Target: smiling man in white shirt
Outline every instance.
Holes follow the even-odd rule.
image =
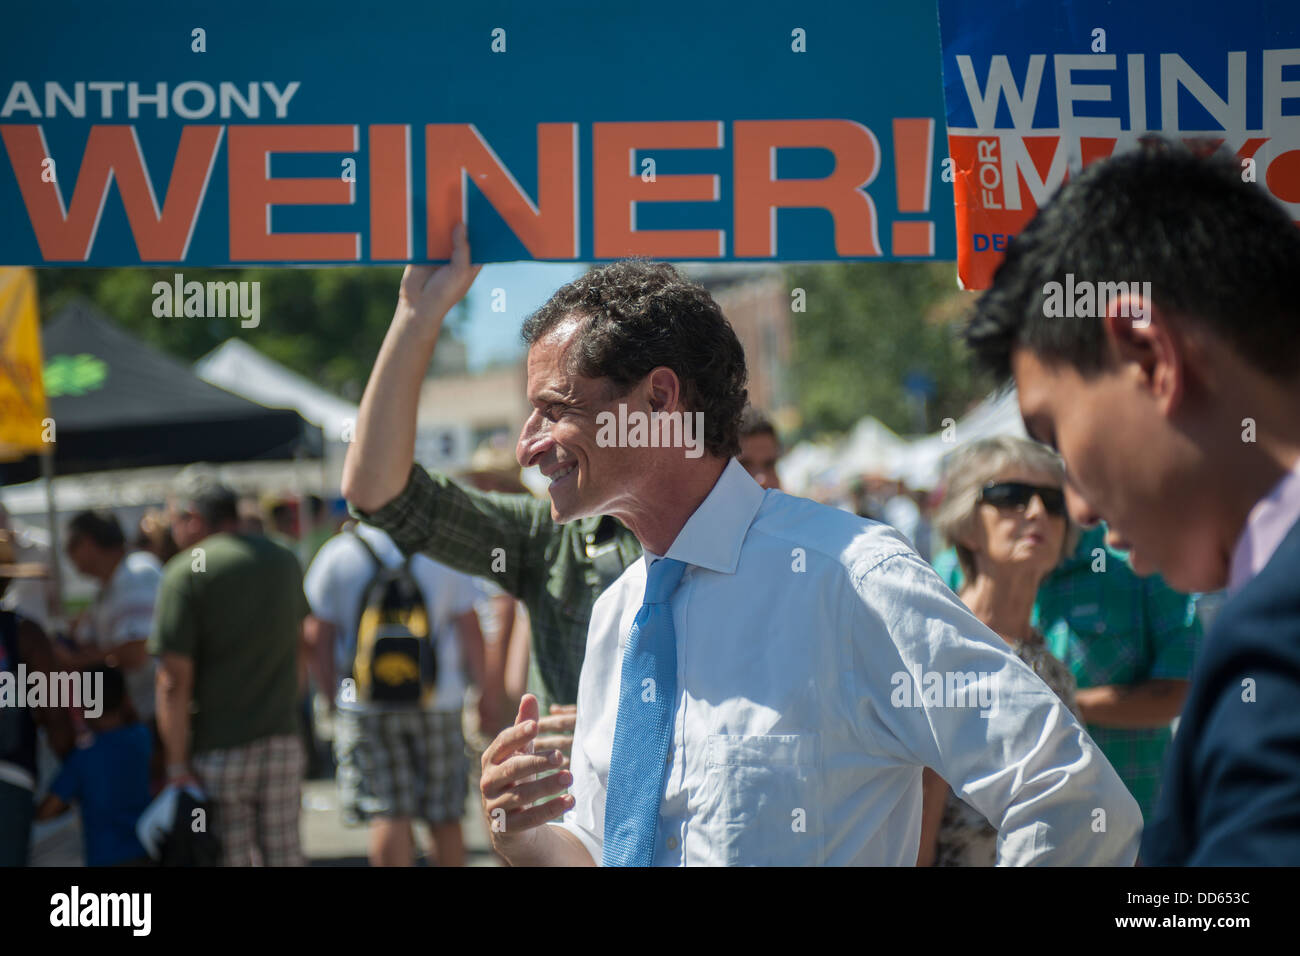
[[[538,723],[535,699],[526,696],[515,725],[502,732],[484,754],[481,791],[494,847],[514,865],[914,864],[919,844],[923,767],[931,767],[998,828],[1001,863],[1132,864],[1142,822],[1135,802],[1087,734],[1050,690],[958,602],[900,535],[883,525],[758,486],[735,459],[747,375],[741,346],[710,295],[666,265],[633,260],[596,269],[557,292],[527,323],[529,416],[518,442],[518,460],[549,476],[553,519],[562,522],[591,514],[613,514],[634,532],[647,552],[597,600],[581,675],[571,772],[559,751],[532,753]],[[410,269],[402,287],[412,309],[435,316],[470,272],[467,245],[459,238],[452,264],[439,271]],[[611,442],[609,420],[662,424],[676,413],[680,425],[703,420],[703,450],[628,427]]]

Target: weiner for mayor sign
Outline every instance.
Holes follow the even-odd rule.
[[[678,260],[860,260],[954,258],[953,208],[943,178],[938,24],[934,5],[907,0],[854,4],[727,3],[720,0],[642,4],[377,2],[230,2],[203,8],[126,1],[107,4],[30,3],[8,10],[0,50],[0,263],[99,266],[389,263],[449,258],[452,225],[467,221],[476,260],[599,261],[635,255]]]
[[[1045,4],[1011,0],[939,0],[949,151],[953,160],[958,262],[961,280],[968,288],[987,288],[1009,241],[1067,177],[1089,163],[1135,146],[1150,135],[1232,153],[1241,164],[1243,178],[1263,185],[1300,221],[1300,3],[1258,0],[1223,3],[1198,0],[1169,4],[1068,0]]]

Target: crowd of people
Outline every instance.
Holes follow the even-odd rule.
[[[254,516],[232,490],[201,474],[177,483],[165,525],[154,517],[132,548],[112,514],[85,511],[67,523],[68,560],[101,588],[68,645],[13,611],[0,615],[0,666],[91,671],[104,679],[103,709],[92,718],[53,708],[0,714],[0,819],[8,863],[22,863],[30,822],[81,806],[88,864],[138,864],[148,858],[133,825],[158,790],[189,786],[208,800],[225,865],[298,865],[304,688],[315,687],[327,703],[346,820],[367,826],[372,865],[411,865],[418,820],[428,825],[430,862],[462,865],[471,755],[478,756],[478,801],[495,852],[510,865],[848,864],[970,866],[1013,864],[1254,863],[1300,862],[1300,727],[1293,707],[1300,670],[1300,612],[1292,573],[1300,558],[1300,316],[1288,282],[1300,258],[1300,234],[1272,200],[1223,163],[1159,143],[1092,166],[1066,184],[1016,239],[964,331],[977,361],[1017,389],[1030,440],[1002,437],[962,443],[946,460],[939,487],[923,494],[881,476],[865,476],[840,508],[782,492],[777,429],[747,402],[745,353],[711,295],[668,265],[634,260],[598,267],[562,288],[525,323],[530,411],[512,456],[457,479],[414,462],[417,398],[446,316],[476,277],[463,225],[448,266],[406,268],[393,318],[362,400],[341,483],[352,516],[340,527],[320,520],[305,569],[283,536],[301,536],[289,508]],[[1154,289],[1144,306],[1064,319],[1045,314],[1043,284],[1069,272],[1100,282],[1141,277]],[[701,414],[703,455],[659,442],[605,441],[599,420],[614,409],[655,421]],[[38,733],[63,760],[47,796],[35,803]],[[39,575],[0,534],[0,584]],[[551,484],[542,498],[523,490],[518,470],[536,466]]]

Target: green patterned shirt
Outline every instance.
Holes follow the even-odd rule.
[[[1193,597],[1171,590],[1158,575],[1142,579],[1134,574],[1122,555],[1104,545],[1105,529],[1100,526],[1084,533],[1074,554],[1052,573],[1039,589],[1032,622],[1044,633],[1050,651],[1069,666],[1079,688],[1140,683],[1156,679],[1188,679],[1202,632]],[[1170,728],[1112,728],[1089,724],[1086,728],[1134,796],[1147,820],[1154,809],[1165,757],[1172,735]],[[955,550],[949,549],[934,560],[936,571],[955,592],[963,585]]]
[[[642,547],[633,534],[614,518],[595,516],[560,525],[552,521],[549,503],[526,494],[487,493],[459,485],[443,474],[430,473],[414,464],[405,487],[398,496],[371,515],[352,507],[353,515],[387,532],[405,555],[420,552],[456,570],[491,581],[524,603],[530,615],[532,632],[529,683],[545,714],[551,704],[575,704],[591,611],[597,597],[630,564],[642,556]]]

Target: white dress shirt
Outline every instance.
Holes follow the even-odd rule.
[[[671,601],[677,648],[676,702],[654,864],[914,865],[920,838],[923,767],[931,767],[998,829],[1000,864],[1133,864],[1138,850],[1141,812],[1112,767],[1058,697],[953,595],[899,534],[887,526],[758,486],[734,459],[666,553],[689,565]],[[578,715],[572,754],[574,807],[559,822],[601,862],[608,773],[617,715],[623,646],[644,595],[648,557],[631,565],[595,603],[578,693]]]

